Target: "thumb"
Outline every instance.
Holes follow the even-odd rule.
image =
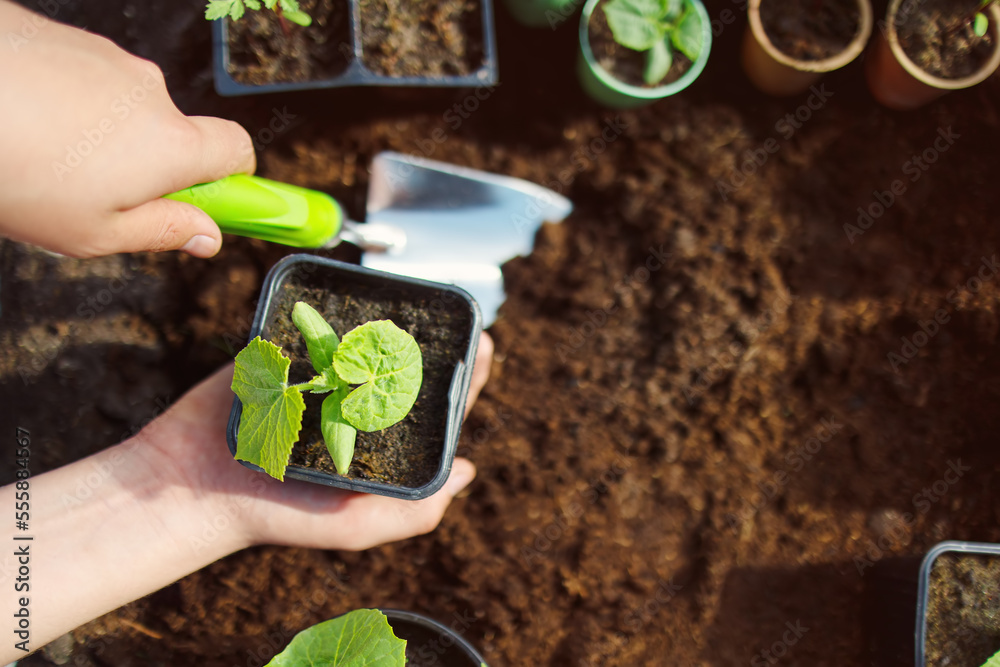
[[[161,198],[156,199],[119,214],[114,237],[118,247],[111,252],[124,252],[182,250],[196,257],[206,258],[215,255],[221,247],[222,235],[218,225],[202,210],[190,204]]]

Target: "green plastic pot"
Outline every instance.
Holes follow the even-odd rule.
[[[585,92],[597,102],[608,107],[624,109],[642,106],[681,92],[693,83],[700,75],[706,65],[711,49],[712,33],[709,15],[700,0],[688,0],[697,13],[701,22],[704,47],[698,58],[682,76],[673,82],[653,88],[645,88],[627,84],[615,78],[597,63],[589,42],[589,20],[601,0],[587,0],[582,13],[579,35],[579,50],[577,68],[578,76]]]
[[[579,6],[582,0],[504,0],[507,8],[517,21],[529,27],[548,27],[554,29],[569,18]]]

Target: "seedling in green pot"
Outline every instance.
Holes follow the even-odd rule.
[[[694,63],[703,49],[703,38],[700,18],[688,0],[611,0],[602,6],[616,43],[624,47],[646,53],[646,59],[643,77],[646,84],[655,86],[666,77],[673,63],[675,50],[680,52]]]
[[[298,440],[306,404],[301,393],[329,394],[322,403],[321,432],[339,474],[346,475],[352,459],[358,430],[371,432],[388,428],[403,419],[413,406],[422,382],[422,355],[414,338],[388,320],[368,321],[340,338],[315,309],[303,302],[296,302],[291,318],[305,340],[310,360],[317,374],[307,382],[290,385],[288,379],[291,362],[276,345],[257,336],[237,355],[232,388],[244,405],[237,438],[236,458],[255,464],[276,479],[282,480],[294,445]]]
[[[306,28],[311,24],[311,17],[300,9],[297,0],[209,0],[204,17],[208,20],[216,20],[228,16],[235,21],[243,17],[247,8],[259,11],[262,4],[267,9],[275,12],[280,21],[286,19]]]

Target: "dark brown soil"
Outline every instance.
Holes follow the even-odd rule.
[[[860,18],[857,0],[763,0],[760,7],[760,16],[765,33],[775,48],[793,58],[804,61],[822,60],[839,54],[850,44],[860,28]]]
[[[229,74],[239,83],[254,85],[283,82],[319,81],[331,78],[344,71],[353,57],[349,27],[348,0],[300,0],[300,8],[312,18],[311,26],[303,27],[286,20],[287,35],[282,28],[276,14],[269,10],[249,11],[237,22],[227,19],[230,54]]]
[[[377,287],[359,282],[343,283],[324,274],[321,266],[312,271],[291,274],[276,294],[274,314],[265,329],[265,337],[281,347],[292,360],[290,382],[305,382],[315,375],[302,337],[291,318],[292,308],[297,301],[304,301],[318,310],[340,336],[371,320],[388,319],[415,337],[423,357],[423,383],[414,407],[402,421],[382,431],[358,433],[354,459],[346,477],[376,481],[415,489],[430,482],[438,471],[446,438],[449,390],[456,365],[467,352],[472,323],[470,313],[454,301],[446,304],[437,293],[415,288]],[[300,438],[293,451],[290,464],[338,474],[320,431],[321,405],[325,396],[305,393],[306,409]]]
[[[925,639],[926,667],[966,666],[978,667],[1000,650],[1000,558],[980,555],[964,555],[946,553],[936,558],[931,570],[927,611],[927,635]]]
[[[907,56],[920,68],[936,76],[948,79],[957,79],[972,75],[982,67],[996,48],[996,25],[992,26],[982,38],[973,33],[971,19],[980,4],[979,0],[920,0],[917,4],[919,10],[906,13],[900,12],[896,20],[896,30],[902,47]]]
[[[601,4],[592,13],[588,28],[591,48],[595,58],[603,69],[620,81],[638,87],[650,88],[665,85],[677,80],[691,67],[692,63],[686,56],[676,49],[673,50],[673,62],[665,77],[654,85],[645,83],[644,74],[647,53],[631,50],[616,43]]]
[[[479,0],[358,0],[360,5],[362,41],[362,63],[376,73],[392,76],[451,76],[468,74],[481,66],[483,53],[482,15]]]
[[[369,163],[378,150],[399,150],[551,184],[576,204],[570,220],[542,228],[532,255],[505,265],[510,295],[491,331],[497,343],[492,378],[464,427],[460,451],[475,462],[480,474],[432,534],[358,554],[266,546],[242,551],[73,631],[70,649],[29,657],[19,667],[68,664],[105,667],[223,667],[264,664],[301,629],[354,608],[388,607],[421,611],[449,625],[458,620],[492,667],[746,666],[782,641],[790,622],[808,629],[773,667],[843,667],[869,664],[865,635],[882,627],[863,620],[863,594],[871,560],[921,556],[943,538],[1000,543],[1000,448],[1000,290],[996,276],[978,283],[983,257],[999,256],[1000,78],[905,114],[883,110],[870,98],[859,61],[823,79],[831,98],[810,113],[807,98],[773,99],[756,92],[737,67],[745,20],[724,26],[704,74],[683,94],[639,111],[610,113],[586,102],[574,77],[578,26],[569,21],[554,31],[523,29],[498,8],[502,84],[456,127],[445,114],[470,94],[437,92],[389,105],[370,90],[220,101],[211,93],[210,46],[199,3],[151,4],[130,23],[121,19],[127,0],[69,1],[59,17],[105,34],[164,65],[171,91],[188,113],[214,113],[239,120],[255,137],[282,104],[303,121],[258,150],[261,175],[330,192],[362,218]],[[87,261],[54,258],[5,241],[0,248],[0,434],[28,427],[38,473],[115,443],[230,357],[244,343],[263,275],[289,248],[228,237],[220,256],[206,262],[174,254],[124,256]],[[851,244],[843,227],[883,198],[897,179],[907,189]],[[921,343],[895,372],[887,356],[904,352],[903,338]],[[949,460],[971,469],[942,491]],[[928,152],[948,128],[959,135],[945,152]],[[728,0],[708,1],[712,18],[735,6]],[[0,483],[13,480],[13,457],[0,466]],[[936,328],[929,321],[943,308],[948,320]],[[807,117],[793,132],[781,119]],[[719,183],[742,183],[723,197]],[[320,254],[349,257],[346,247]]]

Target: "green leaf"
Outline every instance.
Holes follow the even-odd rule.
[[[665,31],[659,21],[664,10],[660,0],[612,0],[603,6],[605,15],[616,42],[624,47],[639,51],[650,50],[663,36]]]
[[[688,9],[675,28],[671,31],[670,38],[674,47],[693,62],[697,60],[703,48],[703,39],[701,19],[693,9]]]
[[[644,81],[650,85],[655,85],[661,81],[667,74],[673,62],[673,56],[671,48],[667,40],[659,40],[647,53],[644,74]]]
[[[279,347],[257,336],[236,357],[232,388],[244,405],[238,432],[236,458],[256,464],[273,477],[282,481],[293,446],[298,438],[305,406],[304,400],[298,389],[287,385],[290,360],[282,355]]]
[[[982,38],[986,34],[989,24],[988,18],[983,13],[977,13],[974,19],[974,24],[973,28],[976,35]]]
[[[338,348],[334,363],[338,375],[348,384],[362,384],[343,401],[342,412],[346,420],[360,430],[373,431],[384,429],[396,423],[406,416],[415,401],[422,382],[422,356],[418,345],[411,335],[400,329],[390,321],[382,320],[364,323],[344,336]]]
[[[230,14],[234,5],[241,4],[241,0],[210,0],[206,6],[205,17],[208,20],[216,20],[224,17]]]
[[[253,10],[257,11],[261,9],[261,5],[259,0],[244,0],[245,5],[249,8]]]
[[[999,651],[988,659],[981,667],[1000,667],[1000,651]]]
[[[661,19],[664,19],[668,21],[673,21],[680,13],[683,10],[684,4],[683,0],[661,0],[662,7]]]
[[[340,617],[313,626],[297,634],[285,649],[268,663],[267,667],[402,667],[405,663],[405,651],[406,641],[396,638],[384,614],[377,610],[359,609]]]
[[[283,15],[292,22],[304,27],[311,25],[311,17],[303,11],[288,11],[286,10]]]
[[[344,419],[341,410],[341,403],[347,396],[350,390],[348,386],[343,386],[328,396],[323,402],[322,406],[321,429],[326,445],[339,474],[346,475],[353,457],[357,433],[356,429]]]
[[[245,11],[245,7],[242,0],[234,0],[230,9],[230,17],[233,21],[237,21],[244,15]]]
[[[332,365],[335,352],[339,344],[338,338],[333,329],[314,308],[304,302],[298,302],[293,306],[292,317],[293,321],[305,340],[312,365],[317,372],[321,373]]]
[[[346,386],[336,373],[335,369],[331,366],[323,370],[321,374],[313,377],[307,384],[308,386],[307,391],[314,394],[322,394],[337,390]]]

